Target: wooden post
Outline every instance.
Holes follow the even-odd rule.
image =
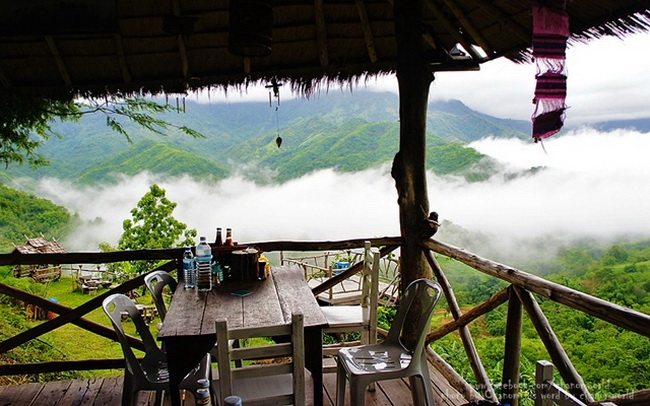
[[[502,379],[501,404],[509,404],[512,406],[518,406],[519,379],[520,367],[521,342],[522,326],[522,305],[512,285],[509,289],[509,297],[504,350],[504,359]]]
[[[427,213],[429,208],[425,168],[426,132],[426,114],[430,83],[433,77],[423,57],[422,22],[423,0],[394,0],[395,33],[397,44],[397,76],[399,92],[400,137],[399,150],[394,158],[391,173],[395,181],[398,197],[401,234],[404,240],[401,250],[401,291],[403,292],[411,281],[421,278],[431,278],[431,273],[427,267],[422,250],[419,246],[423,221],[423,210]],[[406,326],[407,331],[414,331],[415,323]]]
[[[518,287],[514,288],[523,306],[527,312],[540,338],[544,344],[551,358],[553,363],[568,386],[568,391],[574,396],[584,403],[595,401],[589,392],[581,376],[579,375],[559,341],[546,317],[542,311],[540,306],[530,292]]]
[[[539,361],[536,363],[535,384],[535,400],[534,406],[553,406],[553,399],[548,394],[548,387],[552,384],[554,379],[553,374],[553,364],[547,361]]]
[[[395,0],[393,5],[397,55],[397,76],[399,92],[400,148],[394,158],[391,174],[396,184],[400,217],[400,229],[404,242],[401,248],[401,292],[403,293],[410,282],[420,278],[431,278],[431,271],[427,268],[422,249],[419,246],[421,239],[420,231],[423,223],[423,211],[428,212],[429,208],[425,170],[426,130],[426,116],[429,88],[433,77],[424,60],[422,33],[423,0]],[[411,317],[405,325],[403,337],[415,338],[417,318]],[[419,404],[420,394],[413,390],[413,404]],[[411,387],[419,388],[415,381],[411,377]]]

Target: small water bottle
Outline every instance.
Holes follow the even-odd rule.
[[[207,242],[205,237],[201,235],[200,241],[195,250],[196,254],[197,277],[196,284],[198,291],[210,291],[212,288],[212,264],[211,266],[212,259],[211,248]]]
[[[186,247],[183,257],[183,276],[185,283],[185,289],[194,289],[196,281],[195,262],[194,256],[190,247]]]
[[[229,396],[224,399],[224,406],[242,406],[242,400],[240,397],[236,396]]]

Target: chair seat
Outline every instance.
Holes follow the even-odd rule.
[[[395,345],[376,344],[374,345],[369,345],[343,348],[339,350],[339,356],[344,360],[343,365],[349,372],[355,375],[373,374],[371,375],[393,372],[400,372],[408,368],[412,360],[412,355],[401,346]]]
[[[364,322],[363,308],[360,306],[322,306],[321,309],[328,322],[329,327],[358,327],[368,325],[368,318],[366,317]],[[365,311],[369,312],[368,307]]]
[[[290,396],[293,392],[293,377],[291,373],[277,375],[257,377],[251,377],[241,378],[233,380],[233,393],[242,398],[243,402],[247,404],[255,404],[256,400],[262,402],[267,399],[282,396]],[[305,389],[307,405],[313,405],[313,380],[309,371],[305,368]],[[215,389],[217,393],[217,398],[222,399],[221,395],[219,385],[215,385]]]

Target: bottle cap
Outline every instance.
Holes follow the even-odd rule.
[[[240,397],[236,396],[229,396],[224,399],[224,406],[241,406],[242,404],[242,400]]]

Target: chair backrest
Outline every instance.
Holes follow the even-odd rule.
[[[217,343],[227,342],[232,339],[242,339],[258,337],[285,336],[290,335],[292,340],[288,343],[283,343],[241,348],[231,348],[227,345],[217,345],[220,397],[223,398],[233,395],[233,381],[238,379],[279,375],[291,373],[293,377],[293,394],[270,397],[265,397],[265,404],[285,404],[304,405],[306,397],[305,384],[306,379],[305,375],[304,324],[304,318],[301,313],[292,314],[292,321],[291,325],[253,328],[233,329],[229,330],[225,319],[216,320]],[[231,362],[239,360],[243,361],[271,359],[289,359],[290,356],[290,361],[279,363],[260,363],[234,368]]]
[[[370,325],[377,326],[378,285],[379,273],[379,267],[380,253],[376,248],[372,248],[370,241],[365,241],[364,245],[363,268],[361,284],[362,284],[361,307],[364,309],[363,314],[364,322],[369,322]]]
[[[102,306],[104,311],[110,319],[122,348],[123,353],[125,357],[127,370],[131,373],[136,380],[147,380],[145,371],[158,371],[158,366],[162,363],[166,363],[166,355],[157,345],[148,327],[144,321],[139,311],[132,300],[123,294],[113,294],[104,299]],[[130,318],[134,325],[138,334],[143,342],[145,349],[145,355],[142,361],[139,362],[129,344],[123,324],[126,320],[122,317],[127,315],[126,319]]]
[[[397,312],[389,330],[385,343],[398,343],[407,349],[413,354],[418,354],[424,350],[424,343],[429,330],[434,308],[441,295],[441,288],[439,284],[427,279],[418,279],[409,284],[398,306]],[[414,315],[417,319],[415,340],[412,346],[407,345],[404,341],[402,335],[406,320],[413,306],[419,302],[419,313]]]
[[[177,282],[170,274],[165,271],[155,271],[145,275],[144,280],[145,285],[150,292],[159,315],[161,321],[164,321],[167,309],[164,299],[164,290],[167,286],[172,294],[173,294],[177,286]]]

